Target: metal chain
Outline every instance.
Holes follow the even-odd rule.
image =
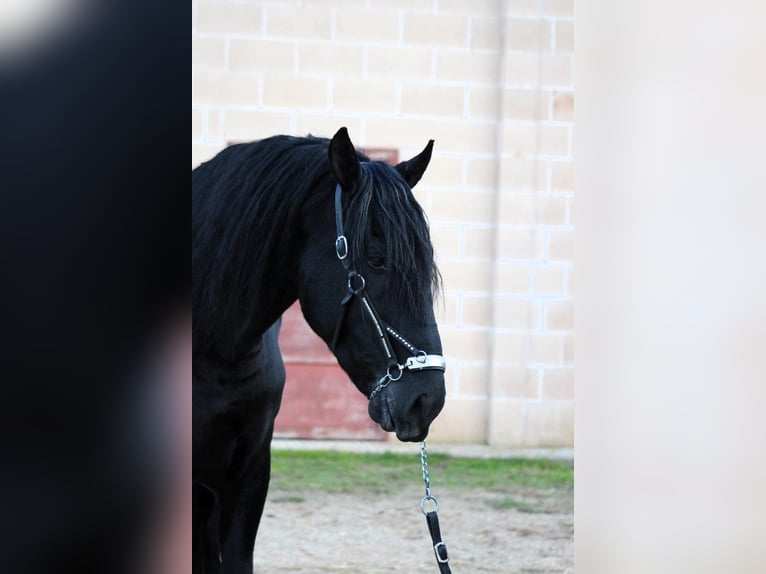
[[[431,494],[430,483],[430,477],[428,469],[428,461],[427,448],[424,440],[420,444],[421,465],[422,475],[425,487],[425,494],[420,503],[421,512],[426,515],[428,511],[426,510],[425,506],[427,502],[432,501],[434,505],[433,512],[438,513],[439,507],[439,500]]]
[[[373,400],[379,392],[380,392],[391,383],[391,379],[389,375],[385,374],[380,380],[378,384],[375,388],[371,393],[368,400]]]
[[[379,380],[378,384],[369,396],[369,400],[373,400],[375,396],[391,383],[397,381],[402,377],[405,365],[401,365],[393,361],[388,367],[385,375]],[[395,376],[391,374],[392,367],[396,367],[397,373]]]
[[[421,463],[422,475],[425,487],[426,496],[430,496],[430,477],[428,469],[428,459],[426,444],[423,440],[420,444],[420,451]]]

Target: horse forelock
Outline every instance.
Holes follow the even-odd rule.
[[[361,162],[361,179],[357,184],[346,207],[351,253],[357,268],[361,268],[368,253],[368,244],[373,236],[377,236],[385,248],[385,256],[391,293],[397,303],[404,305],[410,312],[419,314],[423,311],[422,294],[429,291],[433,294],[438,294],[440,287],[440,276],[435,264],[429,229],[425,214],[409,187],[394,168],[381,162]]]

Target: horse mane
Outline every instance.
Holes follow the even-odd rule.
[[[250,318],[263,314],[265,302],[257,300],[258,282],[269,281],[273,270],[291,256],[286,250],[294,243],[298,218],[302,210],[324,203],[331,210],[330,194],[335,189],[328,185],[327,196],[315,189],[323,180],[334,181],[328,157],[329,139],[313,137],[274,136],[263,140],[230,146],[192,171],[192,291],[195,346],[240,337]],[[368,233],[374,233],[385,242],[390,270],[392,292],[399,302],[414,313],[418,294],[428,286],[438,289],[439,275],[434,264],[427,222],[409,187],[392,167],[358,154],[361,164],[361,180],[345,202],[344,215],[352,254],[359,269],[365,260]],[[281,285],[270,285],[276,292]]]

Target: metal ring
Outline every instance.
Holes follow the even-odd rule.
[[[426,352],[421,350],[418,354],[416,358],[417,361],[422,364],[425,364],[427,360],[427,356],[428,356]]]
[[[402,376],[404,368],[403,366],[395,363],[392,364],[387,367],[387,375],[390,381],[398,381]],[[396,367],[398,370],[397,376],[392,376],[391,371],[392,367]]]
[[[425,504],[429,501],[433,501],[435,506],[432,512],[438,513],[439,509],[439,503],[436,497],[428,495],[421,500],[420,505],[421,512],[425,515],[429,514],[425,509]]]
[[[364,278],[361,274],[354,272],[350,272],[348,276],[347,286],[350,292],[357,294],[365,288],[366,283]],[[354,288],[352,284],[352,280],[357,277],[361,283],[358,288]]]

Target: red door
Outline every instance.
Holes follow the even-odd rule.
[[[303,318],[299,304],[295,303],[284,315],[279,341],[287,372],[287,379],[280,411],[275,424],[275,437],[287,438],[385,440],[386,433],[367,415],[368,400],[351,382],[323,341],[313,332]],[[362,150],[372,159],[395,164],[398,160],[397,150]]]
[[[351,382],[323,341],[308,327],[302,315],[299,303],[295,303],[284,315],[280,337],[280,345],[287,372],[287,379],[280,411],[275,424],[275,436],[285,438],[382,440],[386,435],[367,415],[368,400]]]

